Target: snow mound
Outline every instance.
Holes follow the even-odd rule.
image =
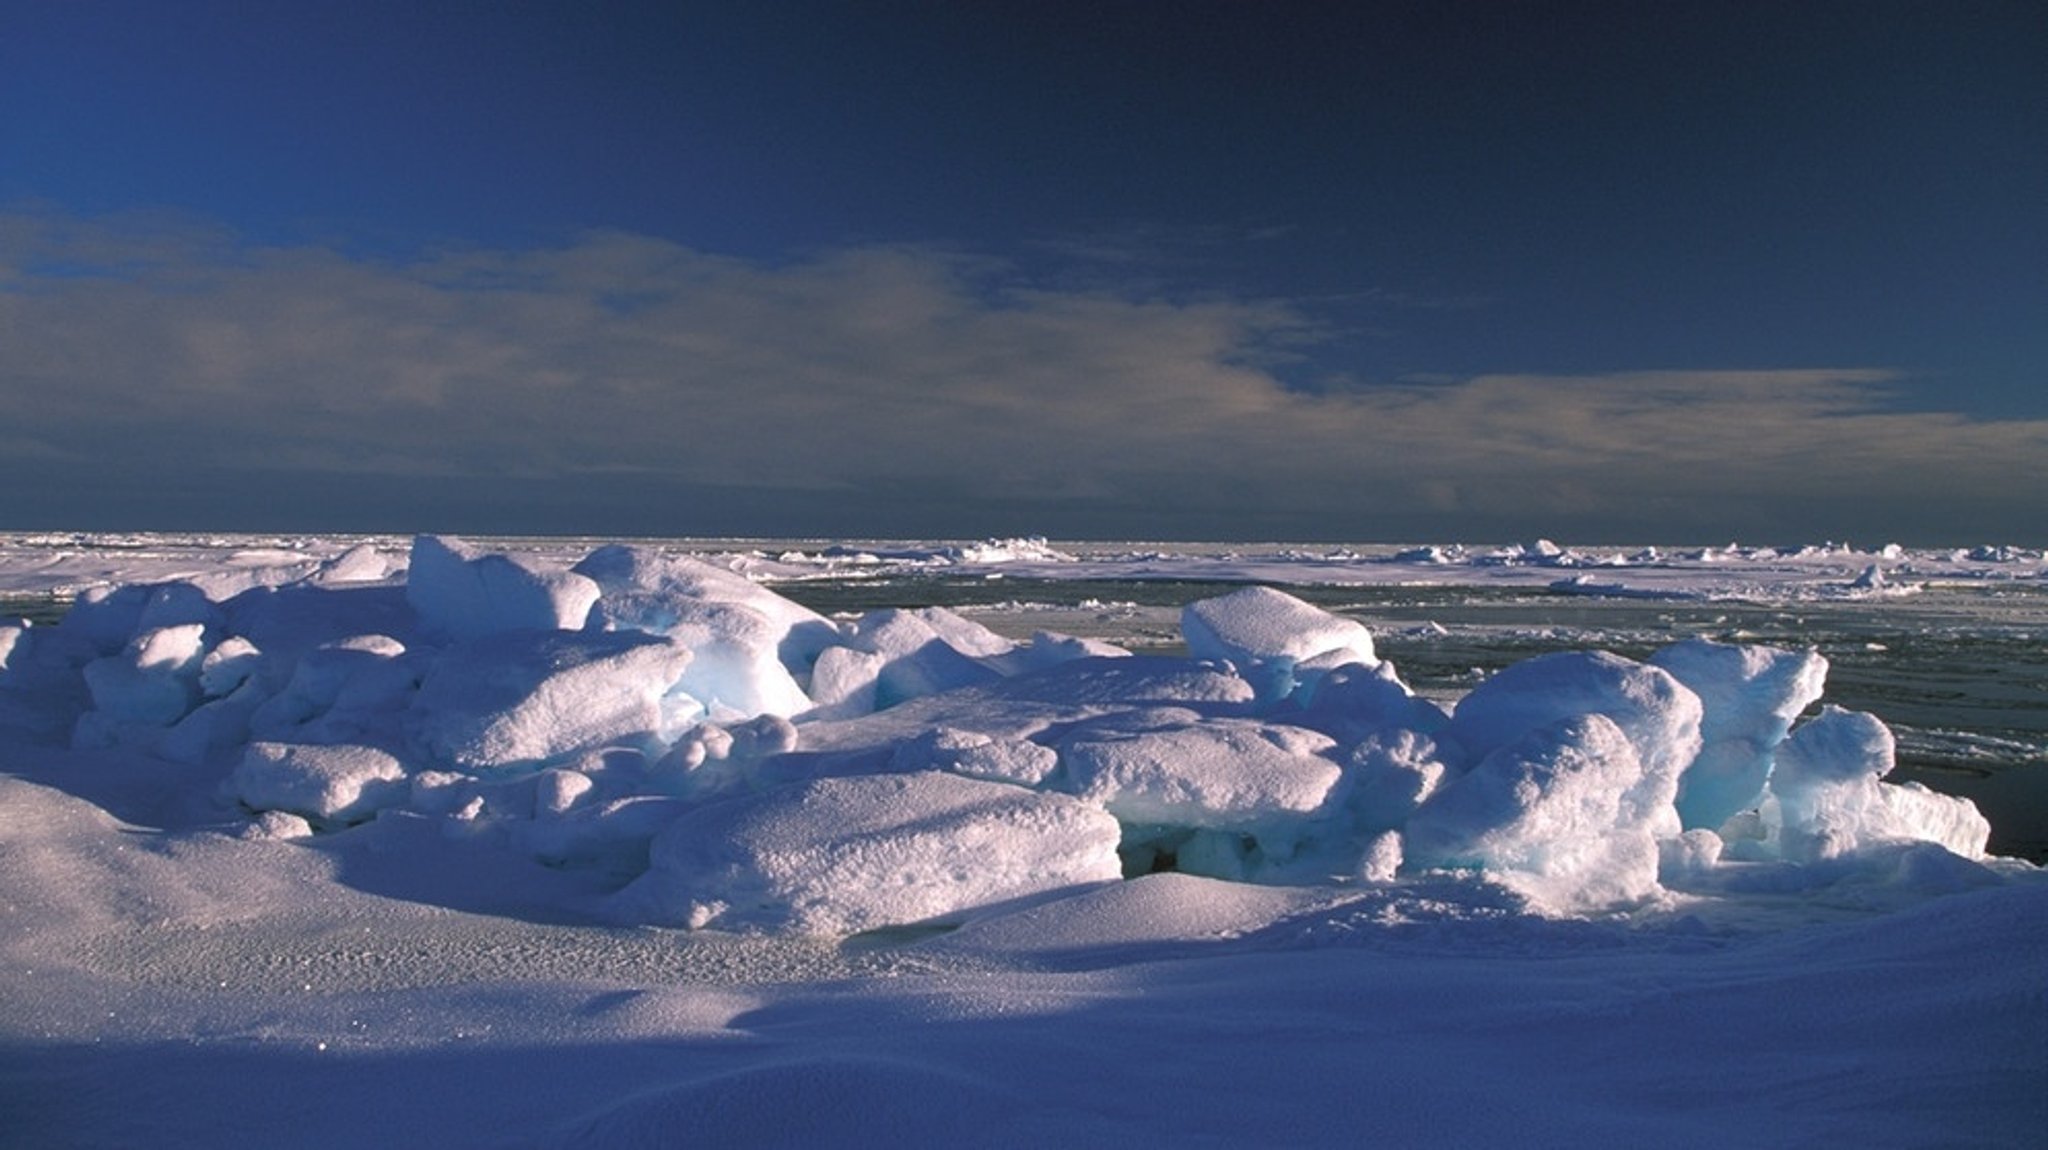
[[[533,629],[581,629],[602,591],[594,581],[574,572],[547,568],[517,556],[477,553],[458,541],[432,536],[421,536],[412,544],[405,595],[426,629],[456,639],[474,638],[508,630]]]
[[[693,699],[671,696],[693,652],[661,636],[632,632],[552,632],[512,631],[457,644],[446,651],[421,684],[407,717],[415,739],[437,762],[468,770],[518,769],[549,764],[580,751],[620,743],[654,746],[700,710]]]
[[[1675,836],[1681,830],[1674,804],[1680,775],[1699,753],[1702,710],[1700,698],[1665,671],[1604,652],[1569,652],[1537,657],[1509,667],[1489,678],[1458,703],[1443,734],[1474,757],[1483,757],[1557,721],[1598,714],[1610,719],[1633,749],[1641,769],[1624,795],[1620,813],[1631,824],[1644,823],[1661,837]]]
[[[1280,698],[1294,690],[1301,670],[1323,670],[1351,663],[1373,666],[1378,662],[1370,632],[1359,622],[1326,612],[1287,593],[1256,585],[1220,597],[1191,603],[1182,611],[1182,628],[1190,653],[1197,659],[1228,660],[1241,668],[1261,687],[1262,698]]]
[[[1117,822],[1099,808],[1072,798],[934,772],[830,778],[703,807],[679,819],[654,839],[650,870],[619,896],[629,919],[703,927],[769,927],[809,933],[851,933],[878,927],[942,919],[971,909],[1119,877]]]
[[[1587,713],[1541,726],[1492,751],[1469,772],[1442,788],[1407,821],[1406,861],[1419,866],[1483,869],[1497,874],[1553,910],[1569,911],[1648,898],[1658,890],[1657,814],[1634,801],[1646,774],[1633,740],[1615,721],[1600,713]]]
[[[348,745],[292,745],[252,742],[227,785],[230,796],[255,811],[293,813],[313,821],[346,823],[363,819],[380,807],[394,805],[406,796],[406,771],[396,758],[376,748]]]

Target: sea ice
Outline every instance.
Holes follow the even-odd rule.
[[[1659,889],[1655,814],[1632,802],[1645,774],[1633,739],[1611,718],[1593,711],[1540,726],[1495,749],[1469,771],[1441,788],[1409,819],[1403,843],[1409,865],[1483,869],[1528,892],[1549,909],[1567,912],[1643,899]]]
[[[1700,698],[1665,671],[1602,651],[1544,655],[1507,667],[1482,683],[1457,704],[1442,734],[1476,760],[1558,720],[1597,714],[1610,718],[1634,750],[1641,767],[1638,777],[1624,795],[1620,814],[1631,825],[1646,825],[1660,837],[1674,836],[1681,830],[1674,804],[1680,774],[1699,753],[1702,708]]]
[[[407,599],[428,631],[456,639],[470,639],[511,629],[582,629],[601,593],[598,584],[582,574],[550,568],[506,554],[479,554],[458,541],[432,536],[419,536],[413,544],[405,587]]]
[[[1982,858],[1990,826],[1967,800],[1936,794],[1921,787],[1901,787],[1881,781],[1894,765],[1895,739],[1877,717],[1828,705],[1820,715],[1800,725],[1780,747],[1770,785],[1771,799],[1762,809],[1766,838],[1784,858],[1799,861],[1829,859],[1876,843],[1930,840],[1965,858]]]
[[[1072,798],[937,772],[824,779],[704,806],[676,820],[654,839],[649,871],[617,897],[626,919],[700,926],[777,928],[809,933],[851,933],[883,926],[920,923],[985,906],[1120,877],[1117,822],[1099,808]]]
[[[1255,684],[1262,699],[1285,698],[1301,680],[1315,677],[1309,671],[1329,669],[1351,663],[1373,666],[1378,662],[1371,635],[1362,623],[1327,612],[1282,591],[1255,585],[1219,597],[1190,603],[1182,611],[1182,630],[1192,656],[1198,659],[1228,660],[1238,666]]]
[[[346,823],[359,820],[380,807],[398,804],[406,795],[405,770],[395,757],[377,748],[352,745],[293,745],[252,741],[227,784],[227,794],[255,811],[283,811],[324,823]]]
[[[1784,740],[1795,718],[1822,695],[1828,664],[1817,651],[1789,652],[1763,646],[1739,646],[1695,638],[1663,648],[1651,655],[1649,663],[1668,672],[1702,700],[1701,751],[1682,776],[1676,804],[1684,826],[1715,829],[1738,813],[1755,807],[1762,799],[1771,772],[1774,749]]]
[[[517,559],[422,535],[401,586],[378,554],[356,552],[289,585],[254,577],[222,603],[193,581],[88,595],[58,628],[11,628],[4,680],[41,729],[69,718],[75,748],[128,747],[211,772],[228,800],[324,834],[366,820],[441,824],[453,842],[509,850],[629,892],[606,906],[613,918],[831,932],[947,917],[1063,886],[1163,868],[1260,883],[1390,882],[1440,872],[1482,872],[1560,915],[1644,901],[1665,881],[1710,888],[1729,862],[1815,863],[1901,842],[1981,857],[1987,829],[1970,803],[1884,782],[1891,736],[1875,718],[1832,711],[1792,730],[1825,678],[1819,655],[1688,640],[1642,664],[1601,652],[1544,656],[1498,671],[1446,711],[1406,687],[1362,625],[1261,586],[1189,604],[1181,614],[1191,657],[1144,655],[1046,633],[1020,645],[943,608],[882,609],[838,625],[725,568],[643,547],[602,547],[577,560]],[[1572,558],[1523,550],[1514,563]]]
[[[444,652],[427,673],[405,718],[414,736],[435,761],[467,770],[515,770],[549,765],[583,750],[621,742],[656,747],[679,732],[700,710],[693,700],[670,695],[691,658],[691,651],[663,637],[636,632],[509,631],[455,645]]]

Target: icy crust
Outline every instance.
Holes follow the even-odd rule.
[[[1822,693],[1827,665],[1817,654],[1685,640],[1639,663],[1600,651],[1545,656],[1499,671],[1447,711],[1412,694],[1361,625],[1264,586],[1188,605],[1183,621],[1191,658],[1144,656],[1048,633],[1018,644],[943,608],[878,610],[842,623],[823,618],[726,569],[637,547],[606,546],[564,563],[481,552],[459,541],[422,536],[404,562],[361,548],[291,584],[250,586],[218,597],[199,582],[126,587],[82,598],[60,625],[0,632],[0,687],[29,730],[67,730],[75,748],[140,751],[214,780],[216,801],[249,817],[249,838],[318,838],[373,819],[427,827],[475,851],[510,851],[587,880],[584,913],[609,920],[830,934],[973,917],[980,910],[1155,871],[1267,884],[1386,884],[1441,873],[1482,875],[1554,915],[1640,905],[1672,889],[1709,891],[1868,864],[1956,878],[1982,861],[1989,827],[1969,802],[1890,782],[1892,734],[1876,717],[1827,708],[1800,722]]]
[[[1062,796],[937,772],[919,773],[829,778],[704,806],[677,818],[653,839],[650,869],[610,904],[625,919],[702,927],[761,926],[836,935],[944,917],[969,908],[1120,878],[1117,821],[1098,807]]]

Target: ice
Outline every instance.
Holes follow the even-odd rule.
[[[1771,798],[1762,811],[1766,838],[1783,857],[1804,862],[1833,858],[1876,843],[1922,840],[1936,842],[1964,858],[1982,858],[1990,826],[1966,800],[1934,794],[1923,787],[1901,787],[1881,781],[1894,766],[1895,742],[1891,731],[1875,716],[1828,705],[1820,715],[1798,726],[1779,749],[1770,785]]]
[[[1450,773],[1435,742],[1429,735],[1418,731],[1404,730],[1369,736],[1353,746],[1347,756],[1346,774],[1349,788],[1345,801],[1363,833],[1389,832],[1403,827],[1421,804],[1432,796]]]
[[[239,636],[229,636],[205,654],[200,667],[199,684],[202,694],[209,698],[218,698],[231,694],[254,675],[264,659],[261,650],[246,638]]]
[[[1289,860],[1308,832],[1307,820],[1323,811],[1341,774],[1330,738],[1302,728],[1243,719],[1201,717],[1185,710],[1137,711],[1082,726],[1059,744],[1060,787],[1110,812],[1126,825],[1146,829],[1131,845],[1175,850],[1183,870],[1241,878],[1267,860]],[[1229,831],[1229,837],[1203,838],[1204,849],[1229,843],[1228,862],[1209,856],[1207,866],[1189,863],[1185,831]],[[1256,860],[1245,852],[1256,848]]]
[[[458,540],[422,535],[412,544],[405,595],[427,629],[450,638],[465,639],[520,629],[582,629],[601,592],[598,584],[585,576],[502,554],[480,554]]]
[[[820,701],[840,715],[860,713],[863,708],[884,709],[913,698],[1000,679],[1016,646],[977,623],[935,606],[918,610],[886,609],[867,613],[852,625],[844,645],[855,653],[833,657],[817,687]],[[820,653],[821,666],[832,652]]]
[[[1788,652],[1762,646],[1740,646],[1696,638],[1658,650],[1648,662],[1668,672],[1702,700],[1701,751],[1682,776],[1676,804],[1685,827],[1718,828],[1731,817],[1760,803],[1771,772],[1774,750],[1785,737],[1796,717],[1822,696],[1828,664],[1817,651]]]
[[[1406,863],[1415,866],[1483,869],[1528,892],[1547,908],[1568,911],[1645,899],[1658,891],[1657,817],[1636,802],[1646,773],[1631,736],[1605,714],[1590,712],[1540,726],[1495,749],[1468,772],[1443,786],[1409,819],[1404,840]]]
[[[890,771],[943,770],[969,777],[1030,787],[1045,784],[1059,766],[1059,754],[1052,748],[1022,739],[1011,739],[935,726],[918,736],[898,744],[890,762]]]
[[[30,641],[30,628],[23,624],[0,623],[0,673],[14,670],[18,652],[22,665],[26,664]]]
[[[390,578],[396,568],[401,569],[376,544],[364,542],[350,547],[341,553],[321,562],[309,582],[322,585],[334,585],[377,582]]]
[[[921,923],[1012,900],[1120,877],[1117,822],[1098,808],[1075,799],[935,772],[832,778],[706,806],[678,820],[655,838],[649,872],[618,897],[628,920],[720,927],[752,926],[841,935],[889,925]]]
[[[1432,732],[1441,729],[1448,720],[1441,708],[1418,696],[1398,677],[1392,663],[1382,662],[1375,666],[1349,665],[1329,670],[1302,692],[1300,713],[1291,717],[1291,721],[1316,728],[1344,742],[1355,743],[1375,733],[1386,730]]]
[[[691,657],[690,650],[662,637],[635,632],[553,632],[513,631],[459,644],[445,651],[427,673],[405,717],[411,733],[435,761],[468,770],[512,770],[549,765],[578,752],[615,743],[654,746],[695,719],[699,709],[693,700],[671,694]]]
[[[1701,699],[1668,673],[1603,651],[1541,656],[1510,666],[1482,683],[1458,703],[1443,734],[1476,760],[1557,721],[1597,714],[1610,719],[1635,752],[1641,770],[1624,795],[1620,815],[1630,825],[1647,825],[1662,838],[1680,831],[1674,805],[1680,774],[1699,754],[1702,711]]]
[[[1291,693],[1299,681],[1314,679],[1312,672],[1354,663],[1370,667],[1378,663],[1369,631],[1357,621],[1334,615],[1274,588],[1254,586],[1216,598],[1191,603],[1182,611],[1182,628],[1190,653],[1197,659],[1229,660],[1240,667],[1258,688],[1261,698],[1276,699]]]
[[[293,665],[290,680],[249,714],[248,727],[258,738],[319,743],[338,743],[364,737],[377,738],[396,726],[397,714],[408,706],[420,684],[424,661],[409,656],[401,642],[385,635],[362,635],[331,641],[303,654]],[[242,642],[226,658],[245,663],[261,662],[261,653]]]
[[[766,713],[794,716],[813,705],[802,686],[821,651],[839,641],[839,631],[829,621],[736,574],[687,557],[662,555],[650,549],[613,545],[596,549],[573,569],[596,582],[602,594],[590,618],[601,627],[666,635],[694,653],[680,688],[703,704],[710,715],[727,718],[747,718]]]
[[[1447,711],[1408,689],[1360,625],[1265,586],[1190,603],[1182,613],[1190,657],[1144,656],[1043,632],[1021,645],[944,608],[880,609],[838,626],[728,568],[642,546],[522,560],[423,535],[401,586],[378,554],[351,549],[293,585],[263,584],[217,604],[190,580],[88,596],[39,667],[73,668],[92,705],[76,718],[74,747],[132,746],[187,764],[231,763],[227,793],[248,809],[298,814],[323,834],[380,810],[446,820],[549,863],[629,879],[647,869],[648,843],[721,801],[775,805],[831,779],[941,775],[1079,803],[1116,823],[1123,866],[1271,883],[1337,878],[1378,882],[1443,870],[1483,872],[1558,914],[1640,903],[1671,882],[1712,885],[1723,859],[1828,860],[1876,843],[1933,842],[1971,858],[1983,853],[1983,819],[1964,801],[1878,782],[1890,759],[1881,722],[1826,715],[1787,737],[1795,716],[1820,694],[1827,664],[1816,654],[1693,640],[1664,647],[1645,665],[1597,651],[1534,658],[1494,674]],[[1494,556],[1501,563],[1589,561],[1568,551],[1524,548]],[[969,909],[979,880],[960,879],[948,913]],[[732,883],[786,883],[738,869]]]
[[[360,820],[381,807],[394,805],[406,797],[405,770],[395,757],[377,748],[354,745],[294,745],[252,741],[226,786],[230,796],[256,812],[280,811],[322,823],[346,823]]]
[[[183,716],[198,698],[198,675],[205,650],[205,625],[191,623],[146,629],[135,636],[121,654],[95,660],[84,667],[83,676],[99,718],[111,725],[167,726]]]

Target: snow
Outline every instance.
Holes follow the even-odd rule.
[[[703,552],[582,541],[198,540],[12,536],[0,541],[0,586],[78,594],[61,624],[0,626],[0,1100],[10,1145],[636,1145],[682,1138],[714,1144],[1534,1144],[2032,1146],[2048,1118],[2037,1084],[2048,1057],[2048,885],[2032,865],[1985,854],[1989,825],[1969,801],[1891,779],[1896,740],[1882,717],[1824,704],[1828,664],[1815,651],[1676,638],[1639,661],[1593,650],[1520,661],[1441,705],[1415,695],[1360,622],[1263,585],[1199,599],[1181,611],[1187,655],[1144,654],[1050,632],[1017,642],[954,610],[909,604],[827,619],[752,577],[824,569],[1056,571],[1065,580],[1136,570],[1282,572],[1278,583],[1385,569],[1547,581],[1588,566],[1683,596],[1774,581],[1786,600],[1902,587],[1897,574],[2039,579],[2036,552],[1640,551],[1604,556],[1557,546],[1242,555],[1088,550],[1023,539],[961,546]]]
[[[708,805],[677,819],[653,838],[650,868],[612,903],[627,921],[706,927],[764,926],[812,933],[841,934],[941,919],[1037,894],[1119,879],[1118,823],[1099,806],[1023,788],[935,772],[826,778]]]
[[[1282,591],[1255,585],[1219,597],[1189,604],[1182,611],[1182,628],[1190,653],[1198,659],[1226,660],[1237,665],[1268,700],[1289,696],[1303,680],[1313,682],[1313,676],[1302,673],[1309,668],[1324,669],[1356,664],[1371,667],[1378,664],[1371,636],[1362,623],[1330,614]]]
[[[1828,664],[1817,651],[1787,652],[1759,645],[1739,646],[1695,638],[1665,647],[1652,656],[1650,663],[1668,672],[1702,700],[1701,751],[1684,776],[1676,804],[1685,826],[1716,828],[1735,815],[1759,804],[1771,772],[1773,750],[1783,741],[1796,717],[1822,696]]]
[[[582,751],[623,743],[659,750],[664,736],[694,719],[701,708],[688,698],[670,699],[693,653],[665,637],[635,632],[513,631],[452,645],[427,670],[403,717],[405,727],[431,764],[487,772],[551,765]]]
[[[407,599],[426,632],[459,639],[474,638],[514,629],[581,629],[601,591],[594,581],[576,572],[553,569],[516,556],[500,554],[475,554],[461,542],[421,535],[412,546],[405,587]]]

